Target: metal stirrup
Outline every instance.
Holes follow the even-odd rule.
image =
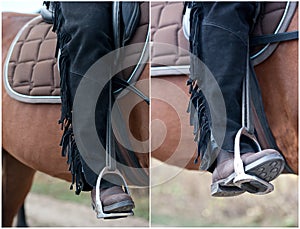
[[[134,214],[133,211],[128,212],[104,213],[102,204],[100,199],[100,195],[101,181],[106,174],[112,174],[116,176],[120,177],[123,183],[125,191],[129,196],[130,194],[129,189],[127,184],[124,178],[120,172],[117,168],[116,163],[116,159],[115,144],[112,132],[111,116],[112,102],[112,82],[110,79],[109,84],[109,105],[107,117],[107,121],[106,142],[106,165],[102,170],[99,175],[96,184],[96,203],[95,210],[97,214],[97,218],[117,218],[130,216]]]
[[[249,51],[248,47],[247,62],[247,71],[246,76],[243,82],[242,105],[242,126],[236,135],[234,145],[234,169],[236,176],[233,181],[235,185],[241,188],[244,183],[254,182],[258,182],[265,187],[265,190],[261,192],[257,192],[256,194],[265,194],[270,192],[274,189],[273,185],[266,181],[256,176],[250,175],[245,173],[243,162],[241,158],[240,148],[241,136],[244,135],[252,140],[256,145],[259,151],[261,151],[261,148],[257,139],[254,133],[254,127],[252,121],[250,101],[250,82],[249,84],[250,76],[250,66]]]

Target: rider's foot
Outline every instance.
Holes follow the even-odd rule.
[[[246,153],[241,155],[242,160],[244,164],[245,173],[251,175],[255,176],[268,182],[274,180],[282,171],[284,167],[284,160],[280,153],[275,150],[271,149],[267,149],[256,153]],[[260,192],[256,189],[250,190],[253,187],[245,185],[243,189],[240,188],[234,185],[233,181],[236,175],[234,171],[234,153],[220,152],[224,154],[222,161],[218,160],[217,165],[213,173],[212,177],[212,181],[211,192],[212,196],[235,196],[243,193],[246,191],[253,193]]]
[[[132,199],[120,186],[114,185],[114,186],[107,188],[101,188],[100,193],[100,198],[103,208],[103,212],[108,213],[110,213],[131,212],[134,207],[135,207],[134,203]],[[93,206],[95,206],[96,200],[96,190],[94,187],[91,193],[92,202]]]

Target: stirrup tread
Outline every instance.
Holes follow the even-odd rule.
[[[211,196],[216,197],[227,197],[236,196],[241,194],[245,192],[245,191],[236,186],[229,186],[223,185],[220,183],[219,183],[216,182],[211,185]]]
[[[242,189],[250,193],[255,194],[265,194],[270,192],[274,190],[273,185],[268,181],[274,180],[282,171],[284,167],[284,159],[280,156],[268,155],[250,164],[245,167],[246,176],[242,175],[235,178],[234,183]]]

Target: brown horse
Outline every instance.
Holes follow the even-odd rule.
[[[275,52],[265,61],[255,67],[256,72],[262,93],[264,107],[269,124],[278,146],[281,151],[284,155],[288,164],[292,169],[294,173],[298,173],[298,40],[280,43]],[[196,146],[192,138],[192,130],[189,124],[189,117],[186,111],[189,98],[188,88],[185,84],[187,77],[183,75],[180,76],[155,76],[151,81],[151,93],[152,97],[151,110],[151,119],[161,121],[152,123],[151,137],[152,147],[153,150],[151,156],[174,165],[194,170],[198,170],[199,164],[193,164],[196,157]],[[287,31],[293,31],[298,30],[298,9],[292,19]],[[176,90],[176,97],[164,99],[164,96],[169,94],[174,95],[174,90]],[[157,100],[152,98],[157,96]],[[164,141],[160,140],[165,137]],[[171,100],[175,98],[175,102]],[[174,155],[175,154],[178,150],[178,154]]]
[[[59,145],[60,139],[62,132],[57,124],[60,114],[60,104],[29,104],[20,102],[13,99],[8,95],[3,86],[2,91],[3,123],[2,140],[3,159],[2,176],[3,186],[2,226],[11,226],[15,215],[21,206],[31,187],[34,175],[36,171],[40,171],[52,176],[71,182],[71,177],[66,162],[66,158],[61,157],[60,153],[61,149]],[[37,15],[28,14],[4,13],[2,15],[3,28],[2,43],[2,65],[4,63],[9,47],[13,39],[24,24]],[[144,141],[148,139],[149,109],[147,103],[138,103],[130,114],[129,123],[132,134],[139,140]],[[147,169],[149,160],[148,155],[144,153],[136,154],[142,167]],[[133,101],[140,99],[135,95],[129,92],[124,98]],[[149,75],[149,68],[146,66],[140,79],[146,79]],[[122,97],[119,105],[122,109]]]
[[[59,118],[60,110],[60,105],[42,104],[37,105],[21,103],[10,98],[3,87],[2,93],[3,117],[3,219],[2,226],[10,226],[14,216],[22,204],[30,189],[35,171],[40,171],[65,180],[70,181],[70,175],[68,171],[65,159],[60,156],[60,149],[58,145],[62,133],[56,123]],[[280,44],[275,53],[268,60],[256,67],[257,74],[258,74],[268,120],[277,143],[294,172],[298,174],[298,147],[297,143],[298,135],[297,125],[298,103],[297,90],[298,86],[297,77],[298,63],[297,58],[298,44],[297,40]],[[192,131],[188,124],[189,115],[185,112],[189,97],[185,84],[187,76],[170,76],[152,80],[151,93],[158,99],[152,99],[151,116],[152,120],[151,133],[151,138],[153,149],[152,156],[170,164],[191,169],[198,170],[198,166],[193,163],[196,145],[193,141]],[[6,13],[3,15],[3,42],[2,46],[4,62],[10,43],[20,28],[34,16]],[[148,110],[145,104],[141,103],[133,111],[130,116],[132,134],[138,139],[143,140],[148,139]],[[167,82],[181,89],[181,97],[175,102],[180,108],[175,108],[163,100],[159,92],[163,92],[162,96],[175,93],[171,87],[164,87]],[[298,23],[296,13],[288,30],[296,30]],[[138,155],[143,166],[147,167],[148,158]],[[141,77],[147,78],[149,73],[146,67]],[[165,126],[161,128],[161,121]]]

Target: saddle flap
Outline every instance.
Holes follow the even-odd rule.
[[[122,12],[122,17],[124,26],[123,37],[123,45],[132,37],[140,21],[140,13],[141,15],[140,8],[140,4],[137,2],[121,2]],[[147,12],[142,12],[145,13]]]
[[[135,5],[133,11],[128,11],[132,13],[136,11],[137,15],[133,17],[123,16],[123,20],[128,21],[127,27],[128,31],[124,35],[124,39],[123,43],[127,43],[124,45],[141,44],[143,45],[137,45],[132,48],[127,48],[123,54],[122,52],[122,60],[118,63],[123,67],[120,69],[125,69],[117,76],[124,80],[132,82],[136,82],[140,75],[142,69],[143,69],[144,65],[139,65],[143,58],[146,58],[148,61],[148,48],[149,24],[149,3],[145,2],[142,2],[137,4],[140,6]],[[133,66],[126,68],[122,66],[126,66],[128,62],[137,64],[137,66]],[[130,23],[136,23],[136,18],[139,18],[137,25],[130,25]],[[131,5],[122,3],[123,7],[128,7]],[[136,70],[136,74],[131,74],[135,72]]]

